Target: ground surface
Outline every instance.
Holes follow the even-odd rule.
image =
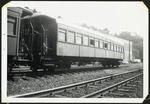
[[[48,89],[61,86],[75,83],[88,80],[102,77],[118,73],[121,73],[126,71],[131,70],[134,68],[137,68],[142,67],[142,64],[138,63],[134,64],[128,64],[120,66],[120,68],[107,69],[93,71],[81,72],[70,73],[49,75],[35,76],[34,77],[28,76],[16,76],[12,79],[14,80],[8,80],[7,83],[7,92],[8,96],[10,96],[14,95],[27,93],[36,91]],[[71,70],[73,70],[72,68]],[[127,67],[124,67],[125,66]]]

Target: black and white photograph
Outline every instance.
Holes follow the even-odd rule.
[[[1,94],[1,101],[7,103],[14,103],[18,102],[23,103],[28,103],[32,102],[39,103],[119,103],[142,103],[148,95],[148,71],[149,73],[148,64],[148,13],[149,11],[146,5],[141,1],[119,1],[121,2],[113,1],[37,1],[10,1],[1,8],[2,14],[2,35],[1,33],[2,41],[2,52],[1,83],[2,87]]]

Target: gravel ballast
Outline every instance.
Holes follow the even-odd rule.
[[[142,67],[142,64],[138,63],[139,64],[129,64],[128,63],[129,67],[121,67],[120,65],[120,68],[106,69],[93,71],[83,72],[69,73],[65,74],[47,75],[33,77],[25,76],[17,76],[12,80],[8,80],[7,85],[7,92],[8,96],[16,95],[21,94],[32,92],[48,89],[57,87],[71,84],[84,81],[89,80],[106,76],[115,74],[120,73],[131,70],[135,69],[133,68],[138,68]]]

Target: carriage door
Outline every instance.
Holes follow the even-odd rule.
[[[20,35],[19,42],[19,58],[22,59],[28,59],[30,50],[30,45],[31,47],[30,43],[32,38],[31,38],[29,26],[27,21],[26,20],[22,20],[21,23]]]

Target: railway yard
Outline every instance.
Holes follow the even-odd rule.
[[[116,67],[112,68],[108,68],[108,67],[104,68],[101,66],[96,65],[92,66],[82,66],[78,67],[73,65],[69,71],[64,69],[60,70],[56,70],[55,72],[43,72],[39,71],[34,73],[28,70],[28,68],[23,68],[25,67],[13,69],[12,73],[12,77],[8,79],[7,86],[7,91],[8,97],[20,97],[44,97],[49,98],[58,97],[56,98],[65,97],[78,98],[82,97],[89,98],[93,97],[104,98],[121,98],[119,97],[128,98],[139,98],[143,97],[143,81],[142,74],[143,70],[142,63],[136,63],[132,64],[123,64],[118,68]],[[134,78],[137,76],[139,78]]]
[[[46,102],[50,103],[63,102],[75,102],[80,103],[102,102],[106,103],[113,102],[119,103],[122,102],[129,103],[142,102],[143,98],[149,99],[147,97],[148,91],[148,73],[145,71],[148,71],[147,63],[148,59],[144,56],[148,55],[144,44],[148,42],[144,40],[146,33],[136,33],[137,31],[130,27],[129,31],[123,26],[131,27],[131,24],[128,25],[128,18],[119,19],[120,21],[114,19],[112,25],[108,22],[111,18],[107,18],[108,15],[104,18],[108,21],[101,21],[105,15],[100,13],[101,17],[96,17],[97,13],[92,15],[87,12],[88,16],[84,17],[87,19],[94,15],[94,20],[90,19],[91,23],[81,20],[80,23],[74,23],[74,19],[79,19],[75,16],[82,16],[76,14],[71,17],[63,18],[64,13],[60,11],[56,11],[57,16],[52,16],[56,13],[50,12],[51,9],[43,9],[37,9],[41,6],[35,7],[33,10],[29,7],[32,5],[23,6],[18,3],[17,6],[9,6],[3,10],[3,18],[8,19],[4,23],[2,37],[4,41],[2,45],[2,65],[1,69],[2,75],[2,102],[8,103],[11,102],[35,102],[40,103]],[[126,21],[124,24],[120,25],[121,21]],[[113,30],[114,26],[117,26],[116,30]],[[42,10],[49,10],[46,12],[42,12]],[[95,21],[98,25],[93,24]],[[122,26],[119,30],[118,26]],[[59,99],[61,98],[69,98],[67,99]],[[89,98],[97,98],[95,99],[87,99]],[[86,12],[83,12],[83,17]],[[86,10],[84,6],[81,7]],[[74,3],[78,5],[80,3]],[[87,5],[89,3],[83,3]],[[108,5],[103,7],[109,7]],[[109,12],[105,14],[111,14]],[[101,27],[105,25],[105,28]],[[111,98],[108,101],[107,98]],[[144,31],[139,29],[137,30]]]

